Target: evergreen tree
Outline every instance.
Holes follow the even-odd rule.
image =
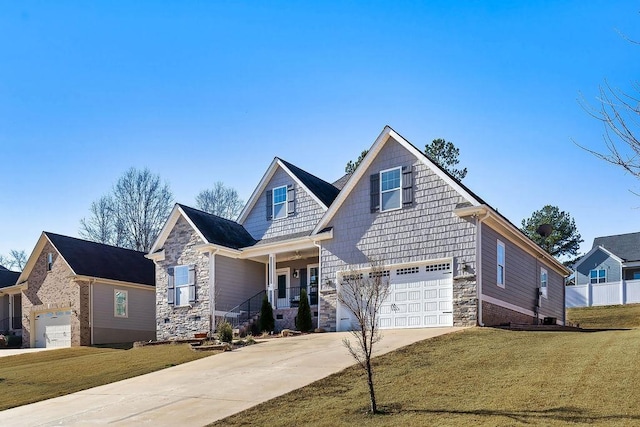
[[[307,295],[306,289],[301,289],[300,294],[300,300],[296,320],[296,328],[301,331],[304,332],[310,331],[313,328],[312,321],[311,311]]]
[[[275,324],[272,307],[268,300],[266,293],[263,298],[260,315],[259,323],[261,332],[272,332],[275,328]]]

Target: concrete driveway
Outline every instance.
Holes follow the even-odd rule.
[[[7,425],[19,426],[101,425],[202,426],[308,384],[352,365],[354,361],[342,345],[342,339],[351,335],[347,333],[327,333],[268,340],[256,345],[198,360],[160,371],[44,401],[0,412],[0,420]],[[377,345],[375,354],[382,354],[418,341],[462,329],[458,328],[426,328],[418,329],[383,331],[383,338]]]

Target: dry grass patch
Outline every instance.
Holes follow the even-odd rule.
[[[79,347],[4,357],[0,361],[0,387],[5,391],[0,398],[0,410],[59,396],[129,378],[208,356],[212,353],[193,352],[188,345],[166,345],[135,348],[127,350],[110,348]]]
[[[584,328],[640,328],[640,304],[628,304],[630,305],[607,306],[576,308],[571,308],[567,310],[567,320],[574,324],[578,324]]]
[[[379,405],[386,413],[374,416],[366,414],[368,399],[365,380],[358,369],[352,368],[218,422],[219,426],[269,425],[274,426],[306,425],[333,426],[368,425],[372,426],[477,425],[491,426],[592,424],[623,425],[640,424],[640,408],[636,402],[640,392],[640,372],[636,365],[640,347],[640,330],[585,333],[553,332],[519,332],[477,328],[417,343],[375,359],[377,376],[376,380]]]

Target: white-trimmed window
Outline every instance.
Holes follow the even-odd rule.
[[[540,270],[540,291],[541,295],[545,298],[547,298],[548,294],[548,273],[546,269],[542,268]]]
[[[272,193],[273,203],[272,202],[273,210],[273,219],[279,219],[287,217],[287,186],[282,186],[274,188]]]
[[[505,279],[506,251],[504,243],[499,240],[497,242],[497,286],[505,288]]]
[[[606,281],[606,270],[604,269],[595,269],[590,271],[590,283],[592,284],[605,283]]]
[[[175,305],[180,306],[189,305],[189,289],[191,285],[189,270],[188,264],[183,266],[177,266],[174,268],[175,280]]]
[[[48,253],[47,256],[47,271],[51,271],[52,270],[53,260],[53,255],[52,253]]]
[[[380,172],[380,211],[387,211],[402,208],[402,196],[401,181],[402,171],[400,167],[391,169]]]
[[[128,291],[124,290],[114,289],[114,316],[117,317],[124,317],[124,318],[128,317]]]

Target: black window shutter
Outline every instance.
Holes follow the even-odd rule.
[[[413,202],[413,166],[403,166],[402,171],[402,195],[403,205],[411,205]]]
[[[371,213],[379,211],[380,207],[380,181],[379,174],[372,174],[370,177],[370,203]]]
[[[295,188],[293,184],[289,184],[287,187],[287,191],[288,211],[288,216],[291,216],[295,214]]]
[[[273,205],[272,190],[267,190],[266,193],[266,217],[267,221],[272,219],[273,211]]]
[[[174,304],[174,298],[175,294],[174,287],[174,268],[170,266],[167,270],[168,276],[168,285],[167,296],[168,304]]]
[[[189,265],[188,280],[189,278],[189,302],[195,302],[196,300],[196,290],[195,269],[195,265]]]

